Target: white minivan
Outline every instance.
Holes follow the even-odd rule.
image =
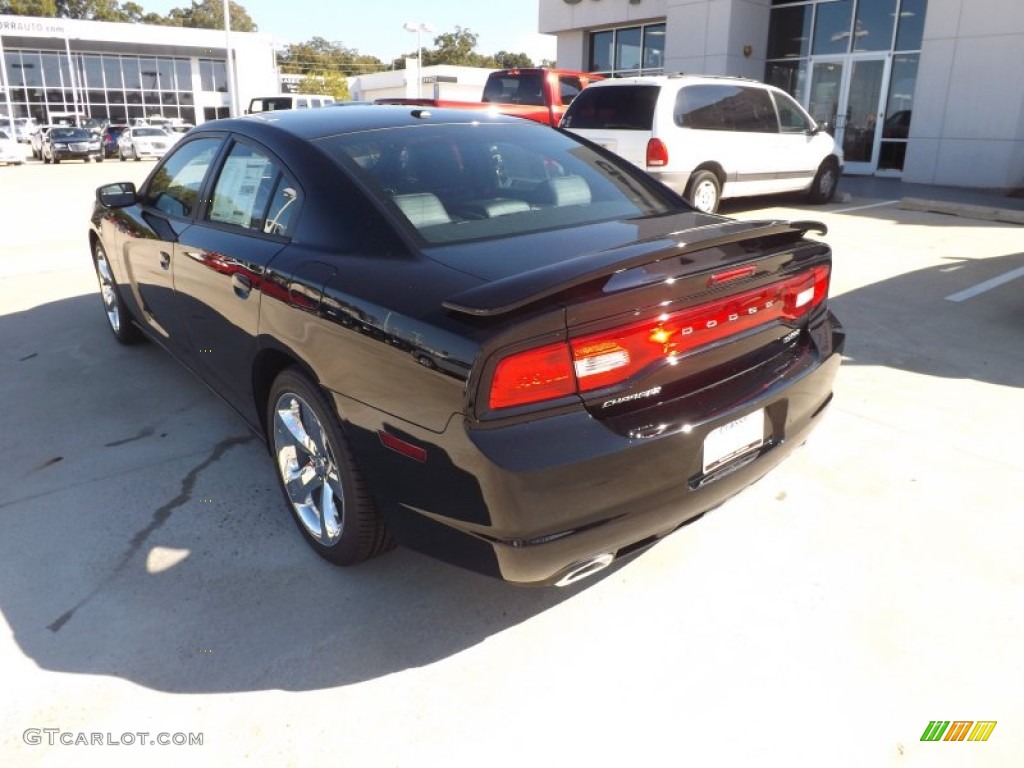
[[[331,105],[336,101],[334,97],[325,95],[292,93],[252,98],[247,113],[250,114],[262,112],[292,109],[319,108]]]
[[[629,77],[603,80],[589,85],[572,101],[561,122],[561,127],[598,144],[637,165],[687,199],[696,209],[715,213],[722,198],[803,191],[814,202],[824,203],[833,199],[843,163],[842,152],[824,126],[818,125],[794,99],[778,88],[738,77],[674,75]]]

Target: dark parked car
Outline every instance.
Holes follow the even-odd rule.
[[[80,159],[88,162],[93,159],[100,163],[104,159],[99,138],[85,128],[55,126],[42,137],[41,148],[41,155],[44,163],[58,163],[62,160],[73,159]]]
[[[618,157],[554,128],[503,116],[391,106],[298,111],[210,122],[193,129],[161,160],[138,191],[130,182],[99,187],[89,235],[109,326],[123,344],[149,336],[207,382],[267,441],[285,498],[303,535],[320,555],[340,565],[355,564],[386,549],[392,540],[459,565],[519,583],[570,584],[657,540],[749,485],[802,443],[830,402],[845,335],[827,306],[832,252],[824,243],[805,237],[814,222],[741,222],[696,212],[672,192]]]
[[[110,124],[105,128],[101,137],[101,143],[104,157],[107,158],[118,156],[119,152],[118,141],[121,135],[129,126],[122,124]]]

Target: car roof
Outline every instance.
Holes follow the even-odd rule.
[[[629,85],[654,85],[663,86],[669,83],[682,83],[721,84],[726,83],[743,84],[767,88],[774,87],[753,79],[735,76],[717,75],[694,75],[682,73],[669,75],[651,75],[611,78],[593,83],[588,88],[598,87],[602,88]]]
[[[238,118],[217,120],[201,124],[192,130],[192,134],[223,130],[234,130],[255,136],[287,133],[299,139],[312,140],[343,133],[428,124],[504,123],[515,124],[532,122],[486,110],[448,109],[402,105],[353,105],[343,109],[315,109],[281,110],[257,113]]]

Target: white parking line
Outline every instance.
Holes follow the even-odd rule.
[[[1019,268],[981,283],[957,293],[945,297],[947,301],[958,302],[963,302],[1018,278],[1024,277],[1024,267]]]
[[[901,200],[893,200],[872,204],[853,207],[842,209],[838,209],[828,212],[831,213],[844,213],[870,209],[880,207],[888,206],[899,203]]]

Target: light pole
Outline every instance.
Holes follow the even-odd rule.
[[[226,70],[229,105],[229,117],[238,117],[237,91],[235,80],[235,71],[231,40],[230,13],[230,0],[223,0],[224,30],[225,34],[226,56]]]
[[[417,64],[417,96],[422,98],[422,51],[421,34],[424,32],[431,33],[435,31],[433,27],[428,23],[419,23],[405,22],[404,29],[409,32],[417,34],[417,49],[418,53]]]

